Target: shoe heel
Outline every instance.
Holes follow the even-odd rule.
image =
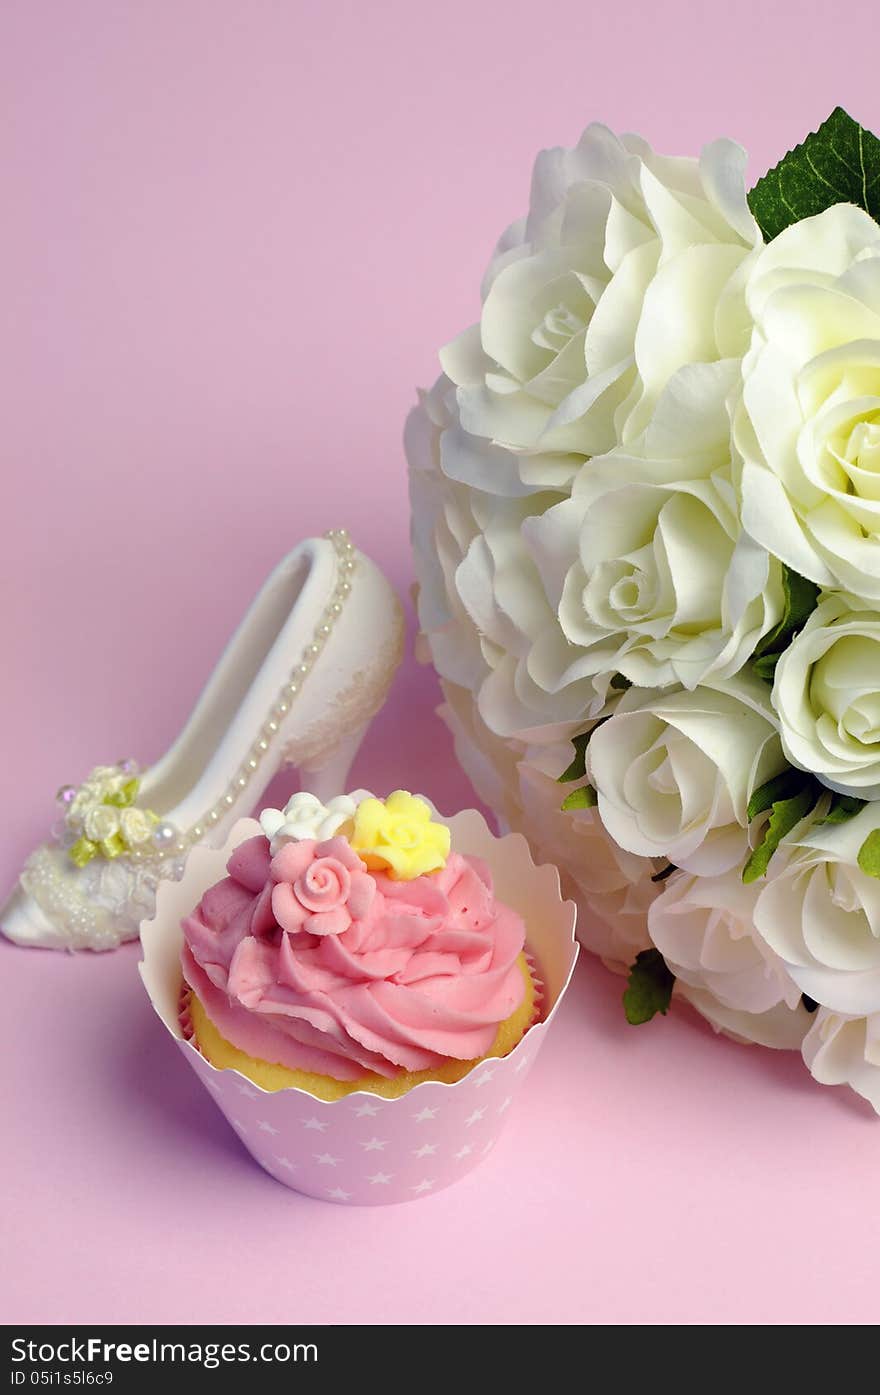
[[[316,795],[320,800],[325,801],[336,795],[347,792],[348,775],[369,726],[367,722],[344,736],[329,752],[299,766],[300,788]]]

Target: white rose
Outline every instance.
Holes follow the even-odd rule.
[[[553,861],[562,867],[564,889],[576,896],[582,909],[576,931],[582,943],[615,970],[629,968],[639,951],[651,946],[647,931],[647,910],[661,888],[650,880],[656,869],[651,860],[636,856],[616,844],[605,829],[595,808],[568,813],[561,810],[561,804],[570,787],[560,784],[557,777],[571,760],[571,745],[532,751],[518,765],[521,811],[516,825],[529,841],[537,861]]]
[[[851,1017],[820,1008],[816,1013],[813,1025],[804,1040],[802,1050],[804,1060],[816,1080],[824,1084],[846,1084],[870,1102],[876,1112],[880,1115],[880,1012],[867,1017]]]
[[[800,1048],[810,1022],[809,1015],[804,1008],[791,1009],[783,1002],[762,1013],[751,1013],[729,1007],[706,990],[683,985],[677,994],[689,1002],[709,1023],[715,1031],[741,1044],[755,1044],[779,1050],[795,1050]]]
[[[437,710],[452,734],[457,761],[467,775],[479,798],[496,813],[503,830],[518,828],[521,812],[518,763],[525,749],[522,743],[500,738],[490,731],[482,719],[471,691],[444,680],[443,689],[445,701]]]
[[[743,684],[738,693],[701,688],[694,692],[657,693],[633,688],[625,693],[612,717],[595,729],[588,746],[588,774],[598,794],[599,813],[610,834],[623,847],[640,855],[667,859],[676,866],[701,875],[715,875],[743,862],[748,853],[747,804],[754,790],[785,767],[779,739],[767,714],[742,699],[753,692]],[[755,702],[763,700],[755,685]]]
[[[814,774],[830,788],[867,799],[880,799],[880,615],[857,600],[837,593],[822,600],[801,631],[783,653],[776,666],[772,700],[779,717],[783,745],[791,763]]]
[[[265,808],[260,815],[260,823],[264,834],[270,841],[270,850],[273,856],[287,843],[309,839],[321,841],[331,838],[341,832],[345,833],[355,815],[358,804],[365,795],[360,791],[355,795],[343,795],[332,798],[325,804],[313,794],[302,790],[292,797],[283,810]]]
[[[120,829],[124,840],[131,847],[141,845],[150,841],[155,823],[144,811],[134,806],[129,806],[120,810],[119,817]]]
[[[743,524],[753,537],[797,571],[824,586],[835,585],[879,600],[880,592],[880,228],[866,212],[841,203],[782,232],[761,252],[750,271],[746,298],[755,323],[752,344],[743,364],[743,396],[735,417],[735,437],[744,461],[742,478]]]
[[[475,692],[483,721],[498,735],[553,742],[582,728],[585,719],[602,711],[611,674],[581,676],[572,670],[570,646],[561,632],[538,571],[524,541],[523,528],[532,508],[543,510],[558,496],[496,497],[445,478],[441,447],[457,409],[442,378],[410,417],[406,434],[413,521],[413,547],[418,583],[419,623],[429,639],[433,660],[443,680]],[[490,448],[488,443],[472,438],[475,456]]]
[[[869,804],[857,815],[840,824],[811,824],[806,820],[785,839],[769,864],[770,879],[755,902],[755,927],[767,943],[785,962],[791,977],[804,994],[836,1012],[860,1015],[880,1010],[880,881],[864,873],[857,864],[858,853],[868,834],[880,826],[880,804]]]
[[[566,894],[573,896],[579,904],[578,936],[582,943],[618,972],[630,965],[639,951],[650,946],[646,925],[647,908],[660,889],[650,880],[656,866],[649,860],[635,856],[613,842],[595,811],[562,812],[561,805],[569,787],[558,782],[558,777],[571,761],[573,752],[570,742],[541,747],[500,739],[485,726],[470,692],[445,682],[446,703],[439,710],[454,736],[456,756],[482,800],[495,810],[503,827],[524,833],[537,861],[548,860],[559,866]]]
[[[790,1009],[798,1008],[802,992],[793,982],[782,961],[755,931],[753,913],[759,890],[755,884],[744,885],[738,868],[718,876],[696,876],[678,872],[669,878],[648,912],[648,925],[651,938],[680,983],[707,991],[725,1007],[752,1014],[765,1013],[782,1002]]]
[[[708,145],[699,162],[658,157],[636,136],[617,137],[603,126],[589,126],[575,149],[545,151],[536,161],[528,221],[507,231],[486,277],[481,320],[440,355],[446,372],[456,384],[464,431],[541,460],[530,465],[533,474],[556,486],[567,458],[599,454],[640,434],[669,378],[685,363],[706,363],[742,353],[747,330],[742,306],[728,288],[760,237],[744,196],[745,152],[727,140]]]
[[[83,828],[86,837],[93,842],[99,843],[114,836],[120,830],[120,811],[116,808],[103,804],[94,805],[86,811],[83,821]]]
[[[664,461],[655,472],[647,461],[612,454],[592,462],[578,480],[570,500],[547,513],[528,533],[538,547],[558,558],[566,557],[565,534],[579,514],[576,555],[564,578],[559,605],[559,622],[564,636],[577,651],[567,664],[579,677],[616,670],[641,687],[681,685],[692,689],[708,677],[727,678],[741,669],[764,634],[775,625],[782,613],[782,589],[779,565],[742,533],[727,475],[667,482],[649,477],[668,469]]]

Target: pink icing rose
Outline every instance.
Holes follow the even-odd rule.
[[[313,935],[340,935],[349,929],[353,922],[367,915],[374,899],[376,887],[363,862],[343,837],[335,837],[320,843],[307,839],[286,844],[270,862],[270,875],[275,884],[272,893],[272,909],[279,926],[292,933],[304,930]]]
[[[255,837],[239,847],[228,862],[228,877],[209,889],[183,925],[185,942],[182,958],[184,974],[223,1036],[246,1053],[290,1067],[352,1081],[371,1071],[391,1078],[401,1070],[433,1069],[447,1059],[470,1060],[490,1051],[498,1025],[520,1006],[526,989],[517,960],[526,940],[523,921],[512,909],[494,900],[490,869],[478,859],[452,853],[444,869],[406,882],[369,871],[343,838],[288,844],[272,859],[266,838]]]

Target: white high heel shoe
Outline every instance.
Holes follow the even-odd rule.
[[[181,874],[188,848],[201,841],[219,845],[236,819],[253,809],[272,777],[286,764],[298,766],[303,786],[325,799],[344,790],[349,769],[370,721],[383,703],[403,653],[403,617],[397,596],[377,567],[353,547],[345,530],[332,530],[325,538],[305,540],[274,569],[230,642],[177,741],[157,763],[140,774],[133,762],[97,768],[79,789],[66,785],[57,793],[62,815],[54,841],[39,846],[25,863],[18,886],[0,913],[0,929],[16,943],[55,948],[104,950],[136,937],[141,920],[153,913],[157,882]]]

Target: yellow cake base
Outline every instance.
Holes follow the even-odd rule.
[[[483,1059],[508,1055],[521,1039],[535,1018],[536,989],[525,954],[520,954],[518,962],[526,987],[525,997],[519,1008],[499,1026],[492,1048],[484,1057],[468,1061],[449,1060],[439,1067],[415,1072],[404,1072],[390,1079],[371,1072],[354,1081],[339,1081],[325,1075],[298,1070],[250,1056],[227,1041],[212,1022],[198,997],[191,991],[188,996],[189,1013],[193,1030],[193,1043],[207,1060],[218,1069],[235,1069],[266,1091],[272,1092],[293,1087],[300,1089],[322,1100],[332,1101],[358,1091],[367,1091],[386,1098],[397,1098],[424,1081],[438,1081],[451,1084],[461,1079]]]

